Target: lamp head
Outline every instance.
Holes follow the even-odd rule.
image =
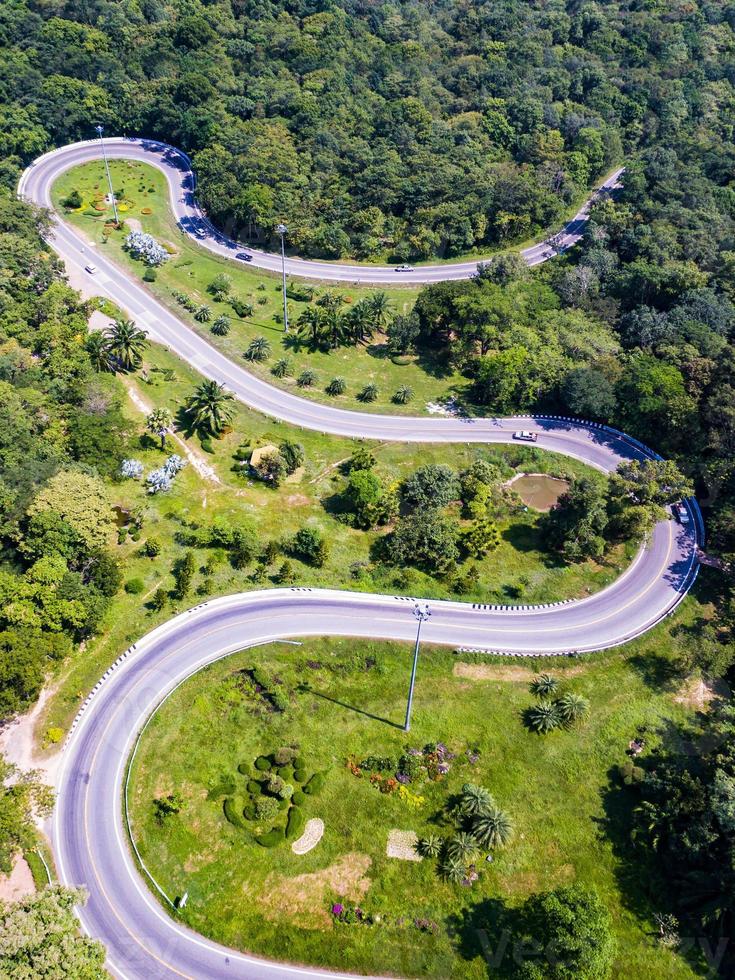
[[[277,233],[282,236],[286,234],[288,229],[286,225],[282,223],[277,225],[276,230]]]

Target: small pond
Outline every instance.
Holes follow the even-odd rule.
[[[541,474],[530,474],[521,476],[511,481],[512,489],[517,492],[526,505],[538,511],[548,511],[568,488],[570,483],[566,480]]]

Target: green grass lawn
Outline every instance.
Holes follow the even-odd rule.
[[[312,638],[299,647],[275,644],[241,652],[203,670],[177,690],[152,718],[133,765],[130,798],[133,834],[148,867],[170,897],[190,894],[182,919],[194,929],[228,945],[269,956],[352,971],[438,977],[482,977],[488,975],[476,929],[486,927],[492,947],[498,941],[480,903],[494,898],[514,908],[530,894],[575,881],[596,888],[611,912],[620,947],[615,976],[662,978],[695,976],[685,961],[655,944],[652,914],[627,851],[620,793],[612,775],[642,725],[649,749],[659,741],[658,728],[687,718],[691,709],[676,699],[683,678],[660,683],[670,664],[670,622],[620,651],[549,665],[565,689],[583,694],[592,702],[589,717],[576,729],[538,737],[524,727],[522,713],[534,701],[527,684],[549,662],[461,660],[446,649],[425,647],[420,659],[411,734],[401,731],[411,654],[409,645]],[[255,759],[284,745],[296,745],[308,771],[326,774],[323,791],[300,802],[305,817],[324,819],[324,839],[305,856],[292,853],[289,841],[265,849],[224,818],[222,786],[229,777],[243,794]],[[470,887],[449,884],[438,878],[435,861],[410,862],[385,856],[389,830],[451,834],[441,808],[466,780],[485,785],[514,820],[515,834],[507,848],[495,852],[493,864],[478,860],[479,880]],[[422,778],[408,786],[425,800],[416,810],[394,795],[383,794],[347,769],[347,760],[376,756],[399,757],[405,750],[441,741],[456,755],[448,775],[438,783]],[[260,665],[289,702],[283,714],[270,709],[243,672]],[[335,901],[354,903],[381,921],[372,925],[335,923],[330,908]],[[154,818],[153,799],[181,793],[183,809],[159,822]],[[249,835],[286,822],[282,812],[273,820],[245,823]],[[691,598],[676,621],[689,621],[700,610]],[[436,923],[436,934],[419,930],[416,918]],[[466,750],[479,749],[479,759],[473,765]],[[249,774],[236,772],[242,762]]]
[[[144,284],[149,290],[194,329],[235,361],[247,365],[247,369],[279,386],[299,391],[304,397],[368,411],[422,413],[427,402],[439,400],[466,386],[466,379],[447,367],[441,358],[433,360],[424,354],[406,359],[409,363],[395,363],[386,354],[384,339],[378,336],[369,346],[349,346],[327,352],[311,351],[303,346],[294,348],[293,330],[289,339],[283,333],[280,277],[210,254],[177,228],[169,206],[167,183],[158,170],[140,162],[113,160],[110,165],[114,189],[126,191],[119,215],[131,226],[140,227],[176,251],[170,260],[158,270],[157,282]],[[105,227],[113,213],[103,200],[107,185],[102,163],[89,163],[62,174],[52,189],[53,204],[63,212],[61,202],[76,188],[86,200],[80,209],[67,213],[65,218],[141,281],[146,267],[130,258],[121,247],[127,231],[116,232]],[[227,337],[218,337],[175,302],[171,290],[183,291],[199,304],[210,305],[214,317],[222,313],[231,316],[231,328]],[[253,316],[247,319],[237,318],[229,303],[215,301],[206,289],[214,278],[224,271],[233,279],[232,295],[252,304]],[[272,345],[272,356],[262,365],[244,361],[243,352],[255,336],[266,336]],[[416,288],[396,287],[389,290],[392,308],[395,313],[410,312],[418,292]],[[352,302],[378,289],[347,284],[317,285],[319,293],[333,288]],[[270,374],[270,365],[285,355],[292,364],[292,377],[278,380]],[[320,382],[311,389],[296,389],[295,379],[306,367],[316,371]],[[408,406],[394,405],[390,399],[401,384],[413,387],[415,398]],[[334,376],[343,376],[347,383],[346,394],[331,399],[323,389]],[[379,399],[365,406],[357,400],[358,393],[369,381],[379,385]],[[290,300],[289,316],[293,326],[307,303]],[[96,200],[99,210],[89,206]]]
[[[141,483],[128,480],[114,484],[114,502],[127,511],[142,513],[143,526],[137,541],[128,536],[117,552],[125,564],[126,580],[143,579],[143,593],[116,595],[101,629],[65,667],[39,721],[40,740],[50,728],[65,728],[100,675],[128,645],[162,621],[206,597],[271,586],[286,555],[281,555],[268,567],[265,581],[254,581],[255,564],[236,572],[225,557],[207,549],[196,549],[197,568],[204,568],[212,555],[220,560],[209,573],[197,572],[192,593],[185,600],[173,600],[160,612],[152,612],[147,603],[158,588],[173,589],[172,567],[186,552],[178,538],[189,524],[205,524],[220,516],[235,522],[246,516],[254,522],[260,544],[285,540],[306,524],[323,530],[332,547],[326,566],[318,569],[291,557],[296,584],[441,598],[456,597],[450,583],[417,570],[393,568],[371,560],[371,545],[385,530],[363,532],[338,521],[330,503],[347,481],[340,467],[360,442],[295,428],[267,418],[238,404],[231,432],[213,443],[213,454],[203,453],[198,437],[185,438],[185,443],[218,475],[219,485],[202,477],[191,464],[182,471],[168,493],[150,497]],[[480,573],[477,588],[460,599],[488,602],[547,602],[585,595],[612,582],[633,554],[631,547],[614,549],[604,562],[566,565],[545,551],[538,530],[539,513],[529,510],[500,523],[501,545],[487,560],[475,563]],[[368,443],[377,460],[376,472],[390,486],[427,463],[447,463],[459,471],[478,458],[501,458],[517,469],[532,469],[566,477],[590,472],[581,463],[523,446],[494,447]],[[175,416],[202,376],[160,346],[152,345],[140,372],[122,380],[151,406],[168,406]],[[233,471],[235,450],[242,444],[276,443],[290,438],[304,445],[306,465],[295,481],[273,489]],[[165,454],[144,433],[144,416],[130,401],[125,404],[132,431],[128,455],[144,463],[146,472],[158,466],[169,452],[184,453],[181,445],[171,439]],[[160,541],[161,553],[151,560],[141,552],[148,536]]]

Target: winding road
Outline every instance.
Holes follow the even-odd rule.
[[[131,855],[123,823],[122,790],[126,762],[142,725],[164,695],[202,665],[252,644],[305,635],[345,635],[411,640],[416,635],[412,600],[402,597],[296,588],[253,592],[212,600],[179,615],[140,640],[108,670],[80,710],[65,747],[51,832],[61,881],[88,887],[90,903],[78,913],[86,931],[106,943],[110,971],[124,978],[254,978],[322,975],[321,971],[265,961],[228,950],[193,933],[165,912],[146,886]],[[260,411],[304,427],[345,436],[413,442],[509,443],[519,427],[537,432],[538,447],[568,455],[609,473],[623,460],[654,457],[654,452],[615,430],[570,419],[548,418],[488,419],[411,418],[347,411],[305,400],[269,386],[223,356],[104,255],[96,253],[94,290],[125,308],[141,326],[203,374],[227,385],[241,401]],[[697,545],[704,536],[697,502],[687,500],[688,523],[661,522],[629,568],[612,585],[587,599],[544,606],[496,607],[441,601],[431,602],[432,616],[422,629],[427,642],[522,654],[588,652],[619,644],[644,633],[674,609],[697,576]],[[167,174],[173,204],[183,228],[199,240],[193,178],[186,157],[171,148],[141,140],[115,140],[109,155],[146,160]],[[64,147],[40,158],[22,177],[18,193],[40,205],[49,206],[52,182],[68,167],[100,156],[99,142]],[[51,242],[67,264],[82,269],[89,260],[90,247],[74,229],[59,220]],[[353,280],[357,268],[364,282],[366,268],[288,260],[290,274]],[[476,262],[418,268],[418,280],[401,274],[400,283],[471,276]],[[231,246],[213,230],[200,244],[230,254]],[[584,209],[564,232],[572,245],[586,219]],[[392,282],[400,274],[370,267],[370,281]],[[546,245],[525,253],[529,262],[543,261]],[[253,252],[252,264],[266,265],[274,257]]]

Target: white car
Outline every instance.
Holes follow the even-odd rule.
[[[513,433],[513,438],[520,441],[537,442],[537,433],[527,430],[520,430]]]
[[[92,275],[96,274],[97,270],[96,266],[92,265],[93,264],[89,264],[85,266],[85,270],[88,274]]]
[[[690,521],[689,512],[686,506],[682,503],[678,503],[673,506],[674,516],[682,525],[687,525]]]
[[[396,266],[395,271],[398,272],[410,272],[415,271],[413,267],[409,265],[401,265],[397,267]]]

